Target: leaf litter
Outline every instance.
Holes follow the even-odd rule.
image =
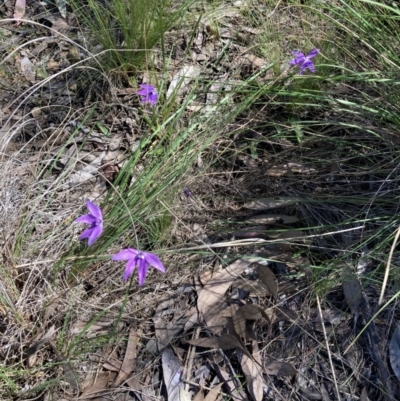
[[[255,268],[255,274],[247,272],[250,263],[244,259],[214,271],[210,270],[210,280],[182,298],[186,301],[182,305],[175,299],[167,306],[149,296],[137,295],[138,302],[145,311],[139,318],[142,325],[133,326],[131,314],[124,314],[117,328],[117,336],[123,339],[114,349],[98,346],[91,361],[81,361],[79,365],[68,359],[51,338],[59,335],[52,324],[63,328],[62,318],[69,315],[67,310],[77,310],[67,334],[71,338],[82,335],[82,340],[94,344],[94,340],[111,333],[119,311],[112,310],[113,318],[94,323],[83,333],[91,318],[83,303],[90,291],[81,289],[79,300],[67,309],[62,300],[51,311],[46,309],[46,322],[51,321],[47,334],[32,341],[32,337],[21,338],[30,362],[34,366],[47,358],[59,361],[63,368],[51,377],[64,376],[71,389],[78,393],[82,377],[93,375],[92,383],[81,389],[80,399],[109,397],[115,389],[112,385],[131,390],[142,400],[171,399],[157,392],[162,380],[167,390],[174,387],[180,401],[195,397],[212,401],[227,393],[234,399],[287,399],[304,374],[308,378],[300,384],[302,398],[333,399],[330,371],[326,367],[327,358],[322,336],[324,328],[336,334],[336,369],[346,395],[354,391],[345,384],[349,375],[344,359],[340,354],[361,324],[366,334],[350,345],[362,355],[356,366],[367,365],[362,379],[370,391],[375,376],[385,383],[389,377],[380,340],[389,325],[373,315],[361,291],[362,278],[343,275],[341,286],[333,289],[334,299],[330,297],[322,319],[312,317],[312,310],[304,309],[305,299],[292,288],[301,290],[307,283],[301,275],[312,275],[310,260],[304,260],[304,267],[293,255],[293,245],[284,250],[290,257],[277,247],[267,257],[269,265]],[[52,172],[45,185],[54,180],[60,192],[57,202],[63,205],[65,188],[75,198],[102,194],[124,164],[126,152],[136,149],[140,138],[138,113],[125,107],[135,108],[135,88],[117,88],[117,104],[109,114],[96,113],[85,125],[86,130],[75,137],[75,142],[65,145],[68,138],[77,133],[68,125],[79,117],[73,110],[91,103],[91,93],[87,93],[83,101],[75,101],[77,80],[73,76],[67,85],[61,81],[42,87],[42,105],[28,97],[24,99],[27,113],[14,114],[19,123],[12,129],[12,119],[2,126],[8,150],[25,151],[30,163],[23,165],[24,180],[32,180],[31,169],[34,161],[43,162],[43,154],[51,158]],[[236,51],[217,77],[207,66],[215,61],[221,48],[212,19],[203,18],[194,39],[192,58],[199,64],[176,63],[169,72],[171,92],[176,89],[183,98],[199,74],[215,83],[202,102],[212,110],[233,81],[227,71],[233,67],[260,70],[268,61],[252,54],[251,47],[234,45],[228,52]],[[46,65],[48,72],[57,71],[81,57],[75,46],[68,46],[53,32],[51,38],[31,47],[25,55],[15,56],[15,78],[2,98],[9,99],[24,85],[30,85],[43,78],[41,65]],[[299,189],[299,196],[288,197],[274,193],[254,195],[248,203],[228,205],[236,211],[242,209],[256,213],[281,208],[275,215],[245,216],[246,222],[254,224],[299,224],[305,216]],[[260,180],[288,180],[302,176],[305,181],[317,175],[319,169],[289,159],[274,161],[262,171]],[[238,10],[226,9],[217,18],[232,17],[232,24],[221,23],[230,29],[218,32],[221,38],[235,39],[236,31],[257,34],[256,29],[239,24],[241,16]],[[192,371],[186,371],[185,354],[188,343],[196,349],[193,369],[203,369],[202,384]],[[46,10],[43,16],[55,31],[66,32],[70,24]],[[102,290],[90,300],[99,311],[116,300]],[[398,357],[396,328],[390,342],[390,363],[397,377]],[[15,2],[8,11],[18,19],[16,4],[24,7],[25,18],[32,18],[33,4],[26,9],[24,2]],[[39,297],[49,302],[54,296],[49,288],[38,287]],[[163,358],[179,367],[177,372],[164,371]],[[99,281],[88,279],[84,286],[99,286],[105,277],[96,277]],[[9,39],[14,46],[25,39],[24,34]],[[342,164],[332,175],[332,181],[342,177]],[[289,272],[280,274],[276,260],[286,265]],[[65,17],[66,1],[57,1],[57,6]],[[1,106],[8,117],[10,100],[6,100]],[[236,243],[234,250],[246,255],[246,250]],[[303,365],[313,366],[313,372],[302,372]],[[235,285],[243,291],[237,296],[232,296]],[[16,344],[10,335],[11,347],[5,348],[11,353]],[[200,338],[190,338],[195,330],[200,329]],[[210,188],[221,188],[209,177]],[[353,314],[357,324],[351,324],[349,310]],[[41,281],[33,268],[34,282]],[[361,399],[368,399],[364,386]],[[46,135],[36,135],[36,126]],[[297,226],[288,236],[294,239]],[[6,306],[4,317],[13,309]],[[285,148],[289,145],[282,141],[278,145]],[[229,247],[229,239],[225,239],[224,248]],[[33,313],[26,321],[37,319]],[[46,327],[40,327],[39,332],[46,333]],[[122,135],[115,145],[110,142]],[[202,347],[207,349],[206,353],[197,351]],[[13,182],[13,191],[20,184]],[[291,345],[297,351],[290,354]],[[155,355],[161,353],[161,362]],[[187,385],[188,393],[181,391]]]

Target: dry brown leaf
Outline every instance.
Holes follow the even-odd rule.
[[[58,351],[56,346],[52,340],[49,340],[49,343],[52,348],[54,353],[55,353],[57,361],[62,365],[65,380],[77,391],[80,391],[80,386],[75,373],[73,369],[67,360],[67,359],[62,356]]]
[[[233,232],[232,235],[240,239],[253,238],[265,237],[266,235],[267,226],[263,225],[264,226],[247,227],[237,231]]]
[[[203,286],[207,284],[207,282],[212,278],[212,274],[213,275],[211,270],[205,270],[199,275],[199,279],[201,283]]]
[[[113,382],[117,374],[114,372],[99,372],[95,377],[93,384],[85,389],[82,394],[78,399],[80,400],[89,399],[101,396],[101,395],[110,391],[109,384]]]
[[[92,179],[96,177],[97,175],[103,159],[107,152],[103,151],[100,155],[93,160],[90,164],[88,164],[79,171],[75,173],[70,175],[66,181],[60,188],[61,189],[70,188],[76,186]]]
[[[269,295],[270,293],[266,285],[261,282],[257,281],[253,281],[242,279],[238,279],[233,283],[233,287],[240,289],[249,293],[251,294],[249,295],[263,296],[268,294]]]
[[[261,308],[257,305],[253,304],[247,304],[238,308],[232,315],[232,319],[234,327],[236,332],[242,339],[246,340],[246,320],[257,320],[262,318],[262,314],[263,312]]]
[[[299,391],[302,396],[307,400],[313,401],[314,400],[320,400],[322,399],[322,395],[319,393],[310,389],[305,387],[299,386]]]
[[[188,90],[187,87],[191,80],[197,78],[200,74],[201,70],[199,65],[185,65],[175,74],[169,86],[166,96],[167,100],[175,92],[175,96],[180,96]]]
[[[130,330],[127,346],[124,359],[117,377],[114,384],[117,386],[121,384],[122,382],[126,380],[129,375],[133,370],[136,357],[136,350],[138,339],[135,328],[133,326]]]
[[[184,327],[184,332],[188,331],[188,330],[196,325],[200,324],[199,314],[197,309],[196,307],[192,307],[189,312],[191,313],[189,314],[187,313],[186,315],[190,316],[189,317]]]
[[[351,269],[345,266],[342,273],[342,283],[344,295],[347,303],[351,310],[352,314],[357,314],[359,309],[359,305],[361,300],[361,294],[362,292],[361,285],[355,273],[353,273]]]
[[[221,399],[223,395],[221,394],[220,394],[223,383],[220,383],[213,388],[212,388],[204,399],[204,401],[217,401]]]
[[[216,334],[220,334],[228,321],[228,317],[220,315],[222,312],[227,310],[228,305],[226,304],[225,293],[235,280],[242,273],[249,267],[250,263],[251,262],[239,259],[221,271],[214,274],[214,275],[199,292],[198,299],[198,309],[202,318],[210,329]]]
[[[192,401],[204,401],[204,395],[202,389],[200,389],[196,394]]]
[[[29,368],[35,365],[36,361],[36,353],[51,339],[55,332],[55,326],[52,326],[41,339],[34,344],[25,351],[25,356],[27,360],[27,364]]]
[[[25,14],[26,4],[26,0],[16,0],[14,8],[14,12],[13,16],[17,21],[21,19],[22,19]]]
[[[248,209],[255,210],[266,210],[280,207],[292,205],[297,203],[301,200],[299,198],[283,197],[279,198],[271,199],[260,199],[249,202],[243,205],[243,207]]]
[[[258,264],[256,264],[256,270],[258,274],[261,281],[265,284],[268,289],[270,294],[276,298],[278,297],[278,281],[273,273],[269,268],[269,267],[264,265]]]
[[[226,334],[220,337],[210,337],[187,340],[186,339],[186,343],[196,346],[201,347],[215,349],[219,349],[226,350],[238,347],[238,348],[242,348],[242,344],[234,336]]]
[[[102,365],[104,369],[119,373],[118,372],[121,370],[122,363],[123,362],[119,360],[112,358],[114,359],[109,359]]]
[[[245,54],[244,56],[246,59],[257,67],[259,68],[263,68],[267,66],[267,62],[263,59],[252,54]]]
[[[295,216],[279,215],[267,214],[263,214],[261,215],[253,216],[245,221],[248,222],[264,224],[272,224],[276,223],[285,224],[291,224],[295,223],[300,220]]]
[[[114,320],[109,318],[102,318],[98,320],[94,323],[90,325],[88,321],[80,321],[74,324],[70,330],[70,334],[74,335],[79,334],[84,330],[86,334],[95,335],[94,332],[107,327],[111,326],[114,322]],[[86,331],[85,328],[86,328],[88,329]],[[88,326],[89,324],[89,327],[85,327]]]
[[[280,233],[279,234],[276,238],[279,239],[287,239],[292,242],[297,241],[299,241],[304,242],[305,238],[305,234],[298,230],[290,229],[291,230],[286,230]]]
[[[136,377],[132,375],[132,376],[127,379],[126,382],[127,386],[132,390],[138,392],[139,392],[142,390],[142,386]]]
[[[234,304],[232,306],[231,304],[231,309],[232,321],[234,329],[237,335],[241,338],[244,343],[246,339],[246,320],[243,316],[238,305]]]
[[[395,374],[398,380],[400,381],[400,325],[398,326],[397,326],[393,334],[390,342],[390,346],[389,350],[390,354],[390,363]]]
[[[20,61],[21,67],[22,72],[28,82],[34,83],[36,81],[36,77],[35,68],[31,61],[30,61],[28,57],[24,56],[23,56]]]
[[[248,401],[248,398],[245,392],[240,390],[240,383],[236,377],[232,377],[220,366],[214,362],[212,364],[213,368],[217,375],[220,380],[224,382],[229,389],[229,394],[231,395],[231,399],[237,401]]]
[[[265,367],[265,372],[270,375],[277,376],[293,376],[297,374],[297,371],[290,364],[286,362],[277,361],[273,361],[268,363]]]
[[[152,339],[147,343],[146,347],[150,352],[155,353],[160,352],[168,346],[176,335],[180,333],[184,328],[189,318],[186,313],[178,315],[175,314],[173,318],[170,322],[166,323],[164,319],[160,316],[153,318],[155,324],[156,334],[157,339]]]
[[[289,320],[295,321],[299,318],[298,317],[296,313],[287,308],[281,307],[271,307],[273,308],[268,308],[264,311],[267,316],[268,316],[269,320],[272,324],[275,323],[282,321],[291,321]]]
[[[360,401],[369,401],[369,400],[368,396],[367,391],[365,386],[362,390],[359,400]]]
[[[183,366],[177,357],[173,353],[172,351],[166,348],[162,354],[162,365],[164,381],[167,389],[168,396],[168,400],[185,401],[190,401],[190,398],[186,392],[181,384],[181,378],[183,371]]]
[[[263,371],[261,367],[261,363],[257,341],[253,341],[253,357],[250,357],[244,353],[241,349],[237,348],[236,352],[244,374],[246,378],[246,382],[247,388],[250,394],[254,401],[262,401],[263,397]]]

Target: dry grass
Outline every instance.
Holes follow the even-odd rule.
[[[223,317],[246,304],[291,312],[290,317],[258,318],[245,322],[247,337],[242,347],[259,358],[264,369],[262,395],[256,400],[357,399],[395,400],[400,387],[388,363],[388,345],[400,318],[397,308],[399,260],[394,237],[398,224],[398,110],[383,76],[389,67],[370,50],[380,47],[364,38],[358,54],[346,57],[356,74],[338,75],[339,66],[321,66],[315,78],[288,77],[287,61],[292,48],[323,47],[320,63],[330,64],[331,54],[340,59],[358,38],[333,23],[334,13],[325,19],[311,9],[284,2],[253,3],[239,11],[219,4],[205,8],[208,14],[201,20],[197,8],[187,18],[199,22],[194,33],[171,32],[167,44],[171,59],[167,69],[157,56],[153,61],[155,71],[144,71],[134,79],[101,70],[78,77],[74,63],[34,86],[21,87],[5,102],[10,124],[0,144],[0,241],[2,249],[0,291],[0,379],[0,399],[66,399],[167,400],[160,353],[163,344],[172,348],[184,365],[186,388],[191,395],[224,381],[225,399],[255,400],[236,349],[213,350],[189,346],[187,340],[213,337],[197,312],[199,294],[211,277],[239,257],[267,264],[278,282],[278,295],[248,291],[261,283],[253,265],[224,295],[232,309],[217,312]],[[125,89],[135,80],[155,77],[163,88],[185,61],[202,65],[202,77],[182,95],[183,103],[169,101],[153,116]],[[124,264],[109,261],[110,255],[133,243],[158,252],[168,270],[166,275],[151,271],[144,287],[137,287],[136,278],[125,284],[121,281]],[[102,242],[89,249],[77,240],[80,228],[72,223],[89,197],[102,201],[110,218]],[[113,385],[131,345],[131,331],[137,335],[134,363],[123,384]],[[70,181],[103,153],[117,152],[105,164],[93,165],[96,172],[89,181]],[[257,211],[248,206],[253,200],[292,199],[291,205]],[[349,286],[343,284],[351,281],[353,296],[358,281],[363,292],[356,309],[349,305]],[[384,270],[391,272],[380,311],[379,298]],[[272,371],[270,361],[295,369],[296,374]],[[281,217],[267,223],[256,221],[262,215],[292,217],[290,224]],[[146,158],[133,161],[138,153],[131,150],[143,143]],[[340,33],[347,44],[340,49],[331,37]],[[356,76],[368,67],[380,72],[376,75]],[[218,105],[231,90],[236,93],[227,104]],[[243,25],[248,34],[228,35]],[[265,58],[267,63],[257,66],[261,59],[245,58],[244,54]],[[81,82],[93,77],[89,92]],[[234,103],[242,113],[228,113]],[[227,332],[234,336],[236,328],[227,325]],[[220,98],[207,98],[208,92],[215,92]],[[37,107],[42,111],[34,117],[31,111]],[[186,198],[182,189],[189,188],[190,196]],[[262,70],[272,61],[273,69]],[[391,264],[386,257],[392,248]]]

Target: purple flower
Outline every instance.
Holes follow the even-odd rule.
[[[152,106],[154,106],[158,99],[158,95],[156,90],[154,86],[147,84],[141,84],[139,85],[141,89],[137,93],[141,98],[141,102],[144,103],[148,102]]]
[[[151,253],[147,252],[140,251],[132,248],[127,248],[112,256],[111,260],[128,260],[125,270],[123,278],[124,282],[132,275],[136,266],[138,267],[139,286],[143,286],[149,266],[150,265],[162,272],[165,273],[165,269],[162,263],[156,255]]]
[[[89,200],[87,200],[86,204],[89,211],[89,214],[78,217],[75,222],[79,223],[83,223],[90,224],[90,227],[83,231],[79,238],[81,240],[89,238],[88,242],[88,246],[90,246],[98,239],[101,234],[103,230],[103,225],[102,212],[100,208]]]
[[[186,187],[183,191],[186,197],[189,198],[190,198],[191,194],[191,191],[187,188]]]
[[[315,67],[313,62],[311,59],[316,56],[319,52],[321,50],[317,49],[313,49],[308,55],[303,55],[305,54],[301,52],[296,50],[292,51],[292,54],[296,57],[290,61],[290,65],[295,66],[295,65],[299,65],[300,69],[299,75],[303,74],[308,68],[312,73],[315,73]]]

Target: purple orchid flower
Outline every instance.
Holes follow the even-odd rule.
[[[307,55],[303,55],[305,54],[301,52],[296,50],[292,51],[292,54],[296,57],[290,61],[290,65],[295,66],[295,65],[299,65],[300,69],[299,75],[303,74],[308,68],[312,73],[315,73],[315,67],[313,62],[311,59],[317,55],[319,53],[320,49],[314,49]]]
[[[88,238],[88,246],[91,246],[100,236],[103,230],[103,225],[102,212],[100,208],[89,200],[85,202],[90,213],[79,217],[74,221],[77,223],[83,223],[90,224],[90,227],[83,231],[79,238],[81,240]]]
[[[143,285],[146,277],[149,266],[150,265],[162,272],[165,273],[165,269],[162,263],[156,255],[152,253],[140,251],[132,248],[127,248],[112,256],[111,260],[128,260],[125,270],[123,278],[124,282],[132,275],[136,266],[138,267],[139,286]]]
[[[155,87],[149,84],[141,84],[139,85],[141,89],[137,92],[136,93],[142,98],[140,99],[142,103],[150,103],[151,106],[154,106],[158,99],[158,95],[156,90]]]
[[[192,197],[191,196],[191,191],[187,188],[186,187],[183,191],[184,195],[188,198]]]

